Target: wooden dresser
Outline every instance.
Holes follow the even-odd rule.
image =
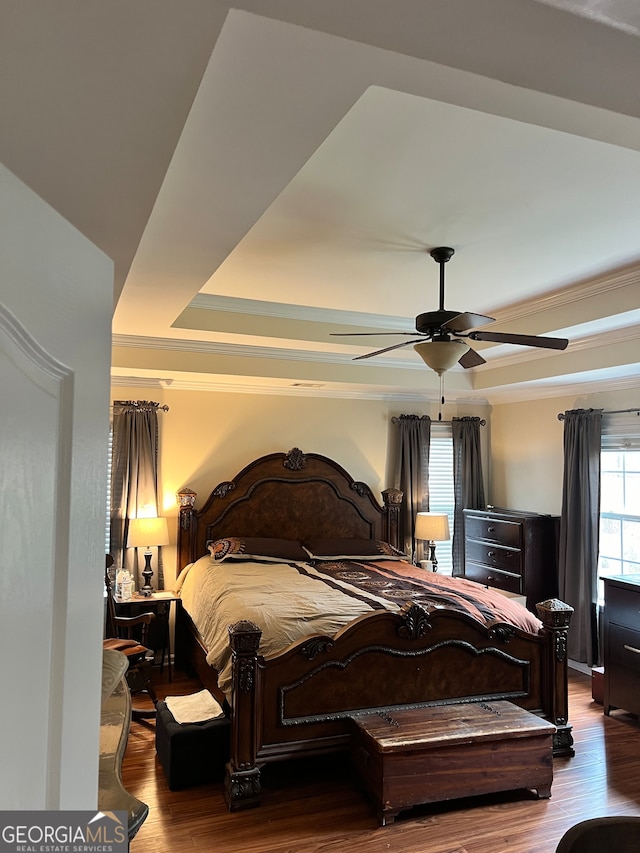
[[[490,587],[525,596],[528,608],[534,612],[536,603],[558,596],[558,566],[559,516],[554,516],[500,508],[491,508],[486,510],[464,510],[465,562],[464,574],[466,578]]]
[[[640,574],[605,578],[604,641],[604,713],[608,715],[612,709],[621,708],[633,714],[640,714]]]

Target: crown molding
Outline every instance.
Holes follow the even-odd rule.
[[[576,282],[570,285],[533,298],[514,303],[501,309],[489,309],[497,322],[502,322],[515,320],[550,310],[556,310],[562,307],[605,294],[611,293],[622,288],[640,286],[640,263],[617,270]]]
[[[537,384],[529,384],[523,383],[506,387],[501,389],[483,389],[490,405],[523,402],[561,397],[619,391],[626,392],[640,390],[640,375],[616,378],[586,379],[582,381],[564,381],[560,383],[543,381]]]
[[[332,387],[317,388],[294,383],[287,386],[270,386],[262,384],[229,383],[214,379],[185,380],[178,378],[172,378],[111,375],[111,387],[135,387],[176,391],[196,391],[247,394],[269,396],[286,396],[424,403],[438,405],[438,394],[433,392],[409,392],[386,388],[355,388],[343,389]],[[535,384],[518,384],[498,389],[483,389],[483,396],[470,397],[467,392],[458,393],[454,390],[447,392],[447,404],[478,406],[522,402],[560,397],[618,391],[640,391],[640,375],[616,379],[604,378],[599,380],[587,379],[583,381],[563,382],[540,381]]]
[[[161,389],[175,391],[197,391],[274,396],[289,396],[346,399],[403,401],[429,403],[436,403],[439,395],[435,392],[421,393],[384,388],[355,388],[351,386],[347,389],[320,387],[310,384],[293,382],[288,385],[246,384],[221,381],[212,377],[195,380],[171,379],[151,377],[112,375],[111,380],[112,387],[136,387]]]
[[[310,321],[327,324],[377,328],[389,331],[413,331],[415,327],[411,318],[313,307],[205,294],[197,294],[187,307],[202,310],[265,316],[298,321]],[[496,322],[502,322],[514,320],[612,292],[621,288],[640,286],[640,264],[635,264],[579,281],[565,287],[497,309],[489,309]]]
[[[384,387],[372,388],[351,386],[347,389],[332,387],[318,387],[312,384],[292,382],[288,385],[271,386],[263,384],[246,384],[221,381],[212,377],[195,380],[184,380],[180,378],[129,376],[120,374],[111,376],[111,387],[134,387],[178,391],[196,391],[274,396],[311,397],[356,400],[375,400],[393,402],[408,402],[437,405],[439,397],[438,391],[424,392],[413,392]],[[447,404],[455,403],[467,407],[479,406],[486,407],[489,402],[485,396],[468,397],[468,392],[458,393],[454,392],[447,394]]]
[[[412,320],[405,317],[384,315],[300,305],[289,304],[221,296],[206,294],[197,294],[187,307],[201,310],[263,316],[296,321],[310,321],[324,324],[340,326],[372,327],[393,331],[415,331],[415,326]]]
[[[268,347],[245,344],[239,344],[157,337],[114,335],[112,341],[113,347],[132,348],[141,348],[155,350],[192,352],[204,354],[214,354],[239,357],[334,364],[352,364],[353,356],[349,354],[310,350],[291,349],[279,347]],[[375,362],[376,366],[416,370],[424,370],[424,363],[420,360],[379,358]]]
[[[113,347],[140,348],[163,351],[177,351],[230,356],[345,365],[353,363],[353,356],[349,354],[320,351],[223,343],[215,341],[120,335],[114,335],[112,341]],[[569,344],[570,351],[582,351],[640,339],[640,327],[633,326],[572,339]],[[471,370],[484,371],[532,360],[534,351],[536,359],[557,356],[559,351],[540,348],[517,348],[509,353],[491,358],[491,347],[483,354],[488,357],[486,363]],[[423,361],[409,359],[376,357],[375,365],[379,367],[412,370],[424,370]]]

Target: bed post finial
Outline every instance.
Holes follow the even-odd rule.
[[[186,564],[193,561],[193,554],[197,524],[197,518],[194,506],[197,493],[185,486],[176,493],[176,497],[179,508],[179,519],[177,535],[176,562],[176,577]]]
[[[177,492],[176,496],[180,509],[180,525],[183,530],[189,529],[191,517],[197,495],[197,493],[186,487]]]
[[[256,702],[258,667],[258,650],[262,633],[259,627],[247,620],[242,620],[228,627],[232,658],[233,682],[232,704],[233,708],[230,759],[226,767],[224,795],[230,812],[257,806],[260,801],[260,770],[256,763],[256,744],[259,736],[254,727],[259,726]]]
[[[295,447],[286,453],[285,458],[283,462],[283,466],[291,470],[301,470],[306,467],[306,456],[299,448]]]
[[[551,641],[548,645],[548,663],[551,676],[550,681],[549,712],[546,716],[558,727],[554,738],[554,754],[574,755],[571,727],[568,723],[568,662],[567,647],[569,626],[574,609],[569,605],[557,599],[550,599],[535,605],[538,615],[543,624],[542,632],[551,636]]]
[[[403,491],[396,488],[390,488],[383,491],[382,494],[386,517],[386,534],[385,538],[390,544],[397,548],[401,548],[400,541],[400,511],[403,499]]]

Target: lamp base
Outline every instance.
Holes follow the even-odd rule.
[[[431,541],[429,544],[430,552],[430,561],[432,565],[432,571],[437,573],[437,567],[438,565],[436,557],[436,547],[435,542]]]
[[[152,551],[144,551],[145,561],[145,566],[141,574],[144,579],[144,585],[140,588],[139,593],[142,596],[147,597],[151,596],[154,590],[150,583],[151,578],[153,575],[153,571],[151,567],[151,563]]]

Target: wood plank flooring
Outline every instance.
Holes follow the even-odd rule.
[[[123,768],[123,781],[128,790],[150,806],[149,816],[131,845],[131,853],[208,853],[375,853],[553,853],[562,834],[572,825],[586,818],[619,814],[640,815],[640,724],[636,718],[620,710],[605,718],[601,706],[592,701],[589,677],[570,671],[570,719],[573,724],[576,754],[573,758],[555,758],[551,800],[538,800],[527,792],[516,792],[422,806],[399,815],[394,824],[379,828],[373,808],[353,778],[346,758],[325,758],[265,768],[262,774],[263,794],[260,808],[229,814],[223,798],[221,782],[178,792],[170,792],[154,751],[154,721],[133,722]],[[175,674],[173,684],[158,684],[159,696],[196,692],[201,685]]]

